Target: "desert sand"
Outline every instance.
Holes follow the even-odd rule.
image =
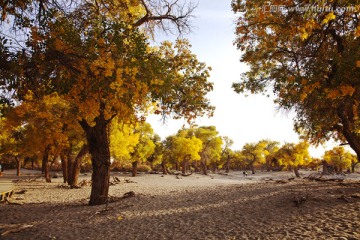
[[[85,186],[79,189],[68,189],[61,178],[54,178],[52,183],[47,183],[41,178],[36,178],[35,172],[28,171],[21,177],[16,177],[12,171],[7,171],[0,179],[11,179],[15,181],[15,193],[8,203],[0,204],[0,239],[177,239],[360,239],[360,174],[352,174],[344,176],[329,176],[339,181],[316,181],[303,178],[315,173],[303,171],[301,179],[293,179],[293,172],[270,173],[259,172],[244,178],[242,172],[231,172],[227,174],[210,174],[206,176],[195,174],[187,177],[171,175],[153,174],[140,174],[135,178],[131,178],[129,174],[112,173],[112,182],[116,176],[121,182],[110,186],[109,204],[100,206],[87,206],[90,194],[91,186]],[[82,175],[80,181],[89,181],[89,175]],[[131,191],[135,194],[128,197],[123,195]]]

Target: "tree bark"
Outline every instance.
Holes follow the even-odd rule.
[[[329,174],[328,163],[325,161],[322,162],[323,169],[322,173],[326,175],[328,175]]]
[[[251,168],[252,174],[255,174],[255,168],[252,163]]]
[[[43,169],[45,176],[45,178],[46,182],[50,183],[51,181],[50,173],[49,158],[49,151],[51,146],[49,144],[45,149],[43,156],[42,163],[42,165],[44,169]]]
[[[69,177],[71,181],[69,184],[71,188],[73,188],[77,186],[80,173],[81,164],[82,160],[88,151],[89,151],[88,146],[87,144],[84,144],[79,152],[76,157],[72,165],[72,167],[71,171],[72,175],[70,176]]]
[[[63,178],[63,182],[66,183],[68,182],[68,159],[67,154],[64,154],[63,151],[60,155],[61,162],[62,168]]]
[[[227,157],[227,160],[225,166],[226,171],[224,172],[229,173],[230,168],[230,164],[231,160],[230,162],[231,158],[229,154]]]
[[[182,174],[184,174],[185,175],[187,171],[188,160],[184,159],[182,163]]]
[[[356,165],[360,162],[355,162],[357,163],[353,163],[351,167],[351,172],[354,173],[355,173],[355,171]]]
[[[110,152],[109,147],[108,124],[111,121],[105,119],[103,114],[100,114],[95,120],[95,125],[91,126],[84,120],[80,121],[80,124],[84,130],[86,134],[87,141],[89,148],[89,152],[91,155],[92,166],[93,170],[92,177],[92,186],[90,198],[89,205],[99,205],[107,203],[109,187],[110,171]]]
[[[337,126],[337,128],[343,135],[348,142],[350,146],[355,152],[357,156],[358,159],[360,159],[360,136],[357,132],[354,126],[354,120],[353,116],[352,107],[353,106],[350,102],[350,105],[345,106],[345,104],[340,105],[338,111],[338,117],[339,117],[342,124],[342,127]]]
[[[294,172],[297,178],[300,178],[299,169],[298,167],[294,167]]]
[[[136,177],[137,173],[137,169],[138,161],[134,161],[136,162],[132,162],[132,177]]]
[[[162,166],[163,174],[166,174],[164,175],[169,174],[169,170],[167,169],[166,164],[164,161],[162,161],[161,166]]]
[[[200,164],[202,171],[204,175],[208,175],[207,170],[207,165],[206,167],[207,163],[206,165],[206,159],[202,160],[204,159],[202,159]]]
[[[15,156],[15,158],[17,166],[17,176],[20,176],[21,162],[21,161],[18,156]]]

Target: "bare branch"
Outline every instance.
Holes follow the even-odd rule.
[[[180,35],[191,31],[191,25],[190,20],[195,16],[191,15],[197,6],[191,2],[181,2],[178,0],[141,0],[141,4],[142,4],[146,12],[146,14],[136,22],[132,26],[137,27],[145,25],[151,33],[157,28],[159,28],[163,31],[172,33],[174,28]]]

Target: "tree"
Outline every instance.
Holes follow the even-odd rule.
[[[285,168],[293,168],[295,173],[296,177],[300,177],[299,170],[300,167],[308,164],[311,163],[312,159],[309,154],[308,150],[309,144],[306,142],[301,142],[297,144],[291,143],[287,143],[282,146],[278,151],[276,154],[276,159],[278,160],[279,164]]]
[[[266,157],[268,154],[267,150],[265,149],[267,145],[268,144],[264,141],[260,141],[257,143],[248,143],[244,145],[241,152],[243,157],[245,158],[248,163],[248,165],[251,169],[252,170],[252,174],[255,174],[255,164],[264,164],[266,161]]]
[[[221,153],[222,151],[221,147],[223,143],[221,137],[219,136],[215,126],[204,126],[202,127],[196,128],[193,130],[196,137],[202,141],[202,149],[200,153],[199,153],[201,157],[201,168],[203,172],[203,174],[207,175],[207,165],[209,161],[216,165],[219,161],[221,157]]]
[[[78,140],[82,136],[78,125],[71,124],[73,121],[68,113],[70,108],[68,102],[61,98],[56,93],[42,97],[41,99],[34,98],[33,94],[30,91],[25,97],[25,101],[20,105],[12,109],[8,112],[6,121],[5,122],[7,128],[11,131],[18,132],[17,137],[14,139],[18,146],[17,149],[18,154],[23,158],[36,155],[43,159],[43,170],[45,174],[45,178],[47,182],[51,181],[49,173],[49,158],[52,157],[54,159],[61,155],[62,151],[69,148],[70,133],[72,132],[73,138]],[[66,176],[66,170],[63,175]]]
[[[227,173],[228,173],[230,169],[231,159],[233,158],[234,154],[234,153],[230,148],[233,144],[233,140],[226,136],[224,136],[223,138],[222,136],[223,143],[223,147],[221,156],[223,160],[225,167]]]
[[[189,166],[190,161],[197,161],[201,159],[199,152],[201,152],[202,148],[202,142],[199,138],[195,137],[192,133],[187,130],[180,130],[176,136],[174,138],[172,144],[172,155],[173,153],[175,158],[176,157],[178,161],[182,166],[182,173],[186,175],[188,164]]]
[[[346,151],[344,147],[334,147],[332,150],[326,151],[323,158],[330,166],[334,167],[336,173],[342,173],[344,169],[349,169],[351,168],[354,157],[349,151]]]
[[[267,153],[266,158],[266,165],[267,171],[270,171],[272,167],[276,164],[276,154],[279,149],[279,145],[280,143],[276,141],[266,140],[262,140],[266,145],[266,147],[264,148]]]
[[[31,89],[36,96],[48,95],[55,92],[71,103],[72,110],[85,133],[93,168],[90,205],[104,204],[107,200],[109,185],[110,163],[110,155],[108,129],[112,120],[117,117],[126,122],[135,118],[142,119],[146,110],[155,103],[157,113],[164,117],[171,114],[175,118],[184,117],[190,121],[197,117],[212,113],[213,109],[205,95],[212,90],[212,83],[207,82],[210,70],[205,64],[198,61],[195,55],[191,53],[189,41],[179,39],[174,45],[168,42],[163,43],[159,48],[152,48],[147,41],[145,36],[139,29],[142,23],[148,23],[153,20],[161,23],[167,19],[180,26],[190,14],[182,15],[182,11],[175,17],[171,15],[178,4],[162,1],[168,11],[161,16],[151,15],[146,1],[128,1],[122,2],[104,1],[99,5],[92,1],[84,3],[80,1],[78,5],[71,6],[71,11],[58,11],[54,9],[42,19],[41,25],[31,27],[26,49],[14,55],[9,63],[17,61],[19,66],[6,78],[2,79],[2,86],[13,89],[19,99]],[[26,23],[22,21],[22,28]]]
[[[276,98],[275,102],[282,108],[288,110],[295,110],[296,114],[295,123],[296,130],[306,139],[313,143],[320,143],[331,138],[342,141],[346,141],[360,158],[359,112],[360,84],[358,80],[360,76],[360,29],[358,12],[353,9],[358,6],[358,2],[352,1],[323,1],[319,0],[309,1],[302,0],[298,1],[293,0],[267,1],[261,0],[259,1],[232,1],[233,10],[239,14],[236,31],[236,45],[244,54],[240,61],[249,64],[250,70],[242,76],[241,82],[233,84],[235,91],[241,93],[248,91],[252,93],[263,93],[272,89]]]
[[[154,153],[155,148],[155,144],[152,140],[154,134],[150,124],[149,124],[145,122],[144,123],[140,123],[136,125],[134,129],[134,133],[139,135],[139,139],[138,143],[134,146],[134,151],[131,155],[132,167],[133,165],[132,175],[134,178],[137,174],[137,167],[138,163],[145,163],[150,156]]]
[[[160,137],[158,134],[154,134],[154,135],[151,139],[154,144],[155,144],[155,148],[153,153],[148,159],[149,164],[150,162],[151,169],[153,172],[156,165],[162,165],[163,161],[163,159],[164,147]],[[164,174],[167,174],[166,169]]]
[[[118,120],[118,118],[116,118],[112,121],[110,129],[110,153],[115,165],[118,164],[123,164],[131,162],[131,156],[135,150],[135,148],[139,141],[140,134],[135,132],[136,123],[132,124],[126,124]]]

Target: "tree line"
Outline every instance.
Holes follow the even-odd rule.
[[[110,151],[110,169],[117,171],[131,171],[133,178],[137,175],[139,165],[142,171],[153,172],[161,172],[165,174],[172,174],[179,170],[184,175],[195,172],[207,175],[209,171],[214,172],[221,170],[228,172],[232,170],[242,170],[251,171],[254,175],[256,170],[267,171],[293,170],[296,176],[300,178],[299,169],[303,168],[317,170],[322,166],[325,173],[333,172],[341,173],[345,170],[354,171],[355,166],[358,162],[356,156],[340,146],[325,152],[321,160],[311,157],[308,150],[309,144],[304,141],[297,143],[286,143],[282,145],[278,142],[270,140],[263,140],[253,143],[248,143],[238,150],[232,150],[233,141],[229,137],[220,136],[215,126],[205,126],[180,129],[176,134],[167,137],[163,141],[153,130],[150,124],[146,122],[135,122],[131,124],[115,121],[109,127]],[[64,183],[68,183],[71,188],[77,187],[80,170],[88,171],[92,169],[90,156],[84,133],[74,124],[67,136],[58,128],[62,118],[56,119],[48,114],[55,111],[43,107],[34,111],[27,107],[27,113],[33,112],[35,119],[27,118],[26,125],[20,115],[12,116],[1,121],[4,130],[0,137],[2,147],[0,154],[2,162],[6,164],[16,166],[20,176],[20,169],[22,165],[32,169],[42,169],[45,176],[46,181],[51,182],[51,177],[49,171],[51,165],[62,172]],[[59,108],[58,104],[53,98],[49,103],[52,108]],[[42,150],[50,145],[48,141],[55,143],[47,151],[45,156]],[[22,104],[14,109],[21,111],[27,104]],[[44,128],[44,121],[47,121],[46,128]],[[39,134],[42,128],[45,131]],[[18,120],[22,123],[20,127]]]

